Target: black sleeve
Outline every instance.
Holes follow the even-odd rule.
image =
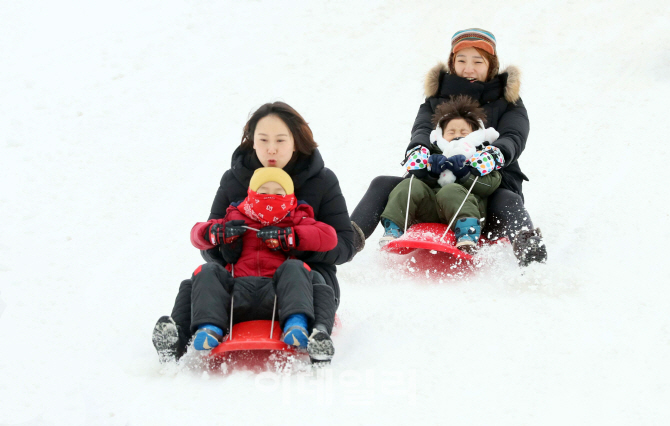
[[[525,106],[520,98],[515,104],[509,104],[507,109],[499,120],[497,130],[501,136],[491,145],[498,147],[501,151],[505,159],[505,163],[504,168],[516,162],[525,148],[526,142],[529,132],[529,118]]]
[[[211,263],[217,263],[225,267],[227,264],[223,259],[223,257],[220,251],[218,246],[208,250],[200,250],[201,255],[206,262]]]
[[[430,98],[426,98],[425,102],[420,106],[412,130],[410,143],[407,148],[407,151],[418,145],[422,145],[430,148],[430,134],[434,128],[432,121],[432,117],[434,112],[430,102]]]
[[[213,201],[208,220],[215,219],[220,219],[225,217],[227,208],[231,205],[230,193],[230,184],[232,177],[232,172],[229,170],[224,173],[220,182],[220,185]]]
[[[208,220],[215,219],[220,219],[225,217],[227,209],[231,202],[229,197],[230,187],[230,181],[232,177],[232,172],[229,170],[224,173],[220,182],[220,185],[214,198]],[[220,252],[219,247],[215,247],[207,250],[201,250],[201,255],[206,262],[213,262],[225,266],[226,264]]]
[[[295,255],[304,261],[308,263],[312,262],[339,265],[347,262],[352,258],[355,253],[353,242],[353,232],[345,200],[342,194],[336,175],[330,169],[324,169],[324,183],[329,186],[323,190],[324,195],[319,207],[317,220],[325,223],[333,227],[337,234],[338,239],[337,246],[333,249],[327,252],[296,252]]]

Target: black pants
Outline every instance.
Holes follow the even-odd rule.
[[[511,242],[518,231],[525,227],[532,230],[533,226],[530,216],[525,208],[522,196],[506,189],[498,188],[488,199],[486,222],[481,234],[489,238],[508,237]],[[379,223],[381,215],[387,204],[389,195],[393,188],[404,179],[403,177],[389,176],[379,176],[374,178],[365,194],[352,213],[351,220],[359,226],[365,235],[366,239],[373,233]]]
[[[310,328],[316,325],[324,326],[330,335],[332,331],[337,304],[334,292],[320,273],[305,268],[304,263],[297,260],[287,260],[277,270],[273,278],[261,277],[246,277],[234,278],[222,265],[215,263],[208,263],[199,267],[190,279],[182,281],[171,316],[183,333],[182,340],[186,343],[197,327],[205,323],[211,323],[225,330],[229,327],[230,297],[234,295],[233,312],[233,323],[261,319],[271,320],[275,293],[277,297],[278,314],[277,318],[282,326],[287,317],[295,313],[303,313],[308,316]]]

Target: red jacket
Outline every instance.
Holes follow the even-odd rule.
[[[304,203],[299,205],[287,217],[272,226],[285,227],[292,227],[297,237],[298,243],[297,250],[326,252],[335,248],[337,244],[337,234],[333,227],[324,223],[315,220],[312,207]],[[247,230],[243,235],[243,247],[241,255],[235,266],[234,277],[255,276],[272,277],[277,269],[290,255],[281,250],[271,251],[261,239],[257,238],[255,231]],[[223,219],[213,219],[206,222],[197,222],[191,230],[191,243],[200,250],[207,250],[215,247],[209,240],[207,233],[209,226],[216,223],[223,224],[232,220],[245,220],[247,226],[259,229],[264,225],[249,218],[239,211],[236,206],[229,206]],[[227,265],[226,269],[231,270],[231,265]]]

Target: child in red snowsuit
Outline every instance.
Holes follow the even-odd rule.
[[[228,264],[224,267],[215,263],[207,263],[194,271],[191,305],[192,309],[191,330],[195,333],[193,346],[199,350],[208,350],[218,345],[228,333],[231,296],[234,296],[233,321],[238,322],[259,319],[271,319],[276,294],[279,320],[284,333],[281,339],[286,343],[301,348],[307,348],[312,358],[318,360],[331,359],[334,349],[325,327],[319,327],[321,319],[312,289],[315,277],[308,265],[292,256],[301,251],[329,251],[337,246],[337,236],[334,228],[322,222],[316,221],[311,206],[298,201],[293,193],[293,183],[289,175],[281,169],[273,167],[258,168],[251,179],[247,197],[240,203],[233,203],[227,210],[225,218],[196,223],[191,232],[191,241],[196,248],[206,250],[219,246]],[[312,324],[315,329],[310,337],[307,331]]]

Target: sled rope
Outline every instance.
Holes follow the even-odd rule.
[[[277,295],[275,292],[273,307],[272,315],[271,326],[270,339],[272,339],[274,327],[275,317],[275,313],[277,302]],[[290,259],[290,257],[288,254],[286,260]]]
[[[464,204],[471,192],[479,177],[480,176],[476,176],[464,199],[463,200],[458,209],[452,218],[443,235],[441,239],[443,242],[455,219],[462,208]]]
[[[229,340],[232,340],[233,317],[233,312],[234,294],[232,294],[231,297],[230,317],[229,334]],[[231,275],[234,279],[234,265],[231,265]]]
[[[270,337],[272,340],[274,326],[275,318],[275,312],[277,300],[277,296],[275,293],[274,302],[272,315],[271,330]]]
[[[406,214],[404,228],[404,232],[408,231],[407,230],[408,220],[409,210],[411,195],[411,190],[412,182],[414,175],[412,174],[410,178],[409,188],[407,204],[406,210]]]
[[[233,309],[234,299],[234,295],[232,295],[231,298],[230,318],[229,335],[229,340],[232,340],[232,336],[233,320]]]
[[[231,295],[230,319],[229,332],[229,336],[228,340],[232,340],[233,320],[234,295],[234,294]],[[275,318],[275,314],[277,302],[277,296],[275,293],[272,315],[271,327],[270,338],[272,338],[273,334]],[[245,226],[241,226],[244,228],[258,232],[259,230],[251,227]],[[234,264],[231,264],[231,275],[234,279]],[[288,260],[291,257],[287,257]],[[411,180],[410,183],[411,186]]]

